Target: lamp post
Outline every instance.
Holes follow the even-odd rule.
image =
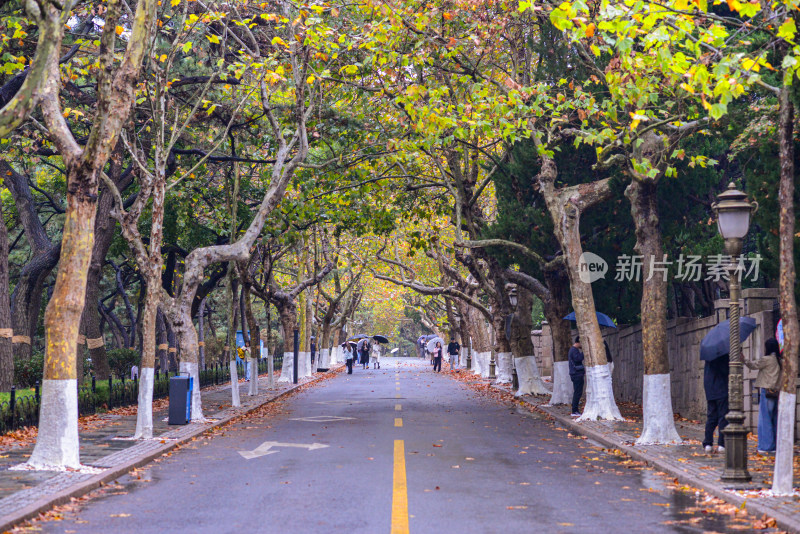
[[[730,295],[729,304],[730,340],[729,367],[729,413],[725,416],[729,424],[723,431],[725,436],[725,468],[721,477],[721,481],[738,484],[751,482],[751,477],[747,468],[747,444],[746,439],[748,431],[744,426],[745,416],[743,410],[743,370],[739,327],[740,317],[739,301],[740,293],[740,273],[737,260],[742,250],[742,242],[749,229],[750,216],[757,208],[757,204],[748,202],[746,194],[735,189],[734,184],[730,183],[726,191],[717,196],[717,202],[711,206],[717,217],[719,233],[724,238],[726,255],[731,258],[728,266]]]
[[[513,333],[513,323],[517,310],[518,298],[516,286],[511,286],[508,290],[508,295],[511,308],[511,313],[509,316],[506,330],[506,334],[509,340],[509,342]],[[512,357],[512,388],[515,392],[519,390],[519,381],[515,363],[516,359]]]

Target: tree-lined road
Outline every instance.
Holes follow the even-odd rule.
[[[205,532],[506,532],[628,532],[680,532],[725,531],[729,518],[687,509],[694,506],[696,497],[664,488],[661,477],[599,450],[587,441],[573,437],[537,415],[477,394],[452,379],[432,373],[429,365],[420,360],[385,359],[381,370],[355,370],[353,376],[342,373],[286,400],[279,414],[259,414],[226,428],[222,434],[196,441],[133,477],[129,476],[60,521],[39,524],[48,532]],[[703,516],[694,523],[669,524],[674,521],[690,519]]]

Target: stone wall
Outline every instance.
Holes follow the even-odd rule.
[[[671,383],[674,411],[684,417],[701,421],[705,419],[706,405],[703,387],[703,363],[699,358],[700,343],[705,335],[715,326],[728,317],[728,299],[715,300],[715,315],[703,318],[680,318],[668,321],[667,336],[671,373]],[[603,328],[602,332],[611,350],[614,363],[613,381],[616,400],[624,402],[642,403],[643,366],[641,324],[617,328]],[[763,354],[764,340],[774,336],[776,319],[772,310],[777,298],[778,289],[747,289],[742,292],[742,314],[755,318],[758,327],[744,343],[742,349],[744,359],[757,359]],[[553,347],[549,326],[544,324],[542,330],[532,331],[533,341],[543,375],[552,375]],[[757,424],[758,408],[758,391],[752,386],[757,373],[744,367],[744,405],[747,418],[745,424],[754,429]],[[800,405],[797,410],[798,430],[800,430]]]

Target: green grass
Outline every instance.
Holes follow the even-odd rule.
[[[20,389],[16,390],[16,399],[19,399],[25,396],[34,396],[34,388],[29,388],[27,389]],[[10,402],[10,392],[0,392],[0,402]]]

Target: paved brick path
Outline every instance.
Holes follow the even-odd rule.
[[[169,426],[166,421],[167,409],[154,410],[154,439],[146,441],[123,439],[132,436],[136,425],[136,415],[118,415],[111,413],[100,417],[108,421],[80,433],[81,463],[93,469],[88,472],[70,472],[9,470],[10,467],[24,463],[30,455],[33,446],[10,448],[0,451],[0,531],[4,531],[10,526],[56,504],[67,501],[72,496],[80,495],[134,467],[144,464],[182,442],[236,416],[254,409],[298,387],[291,384],[275,382],[275,388],[268,391],[266,374],[259,377],[259,395],[247,396],[247,383],[240,383],[241,408],[231,407],[230,384],[206,389],[202,392],[203,410],[208,423],[193,423],[183,426]],[[306,378],[300,385],[312,381]]]

